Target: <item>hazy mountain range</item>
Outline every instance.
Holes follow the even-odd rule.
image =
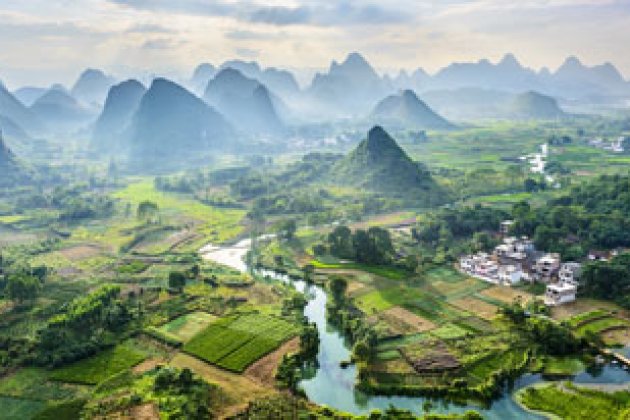
[[[180,83],[162,78],[155,79],[147,91],[137,80],[117,84],[114,78],[97,69],[85,69],[70,90],[58,84],[48,88],[25,86],[12,93],[0,83],[0,126],[8,138],[24,138],[66,135],[91,129],[93,144],[97,149],[124,146],[131,151],[146,146],[154,152],[167,153],[171,143],[194,148],[202,144],[225,145],[227,135],[280,139],[302,124],[343,120],[372,122],[395,128],[426,129],[451,129],[460,121],[482,118],[523,119],[554,119],[568,116],[561,108],[567,103],[594,103],[607,105],[630,97],[630,84],[611,63],[591,67],[583,65],[576,57],[570,57],[554,72],[544,69],[537,71],[522,66],[513,55],[508,54],[496,64],[484,59],[474,63],[453,63],[432,75],[419,68],[411,73],[402,71],[394,77],[382,76],[359,53],[351,53],[341,62],[333,61],[327,71],[316,74],[310,85],[301,89],[290,71],[274,68],[263,68],[256,62],[232,60],[217,66],[207,63],[197,66],[190,79]]]
[[[280,101],[279,99],[272,99],[272,95],[265,85],[255,79],[247,77],[238,70],[228,67],[218,72],[215,77],[208,82],[204,95],[204,100],[225,116],[234,127],[248,133],[254,133],[280,135],[284,129],[283,124],[276,110],[274,103]]]
[[[388,96],[377,104],[372,113],[371,117],[376,123],[397,128],[430,129],[442,130],[455,128],[454,125],[439,115],[428,106],[410,89],[406,89],[400,93]]]

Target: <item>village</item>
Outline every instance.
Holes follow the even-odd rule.
[[[615,139],[610,140],[600,137],[594,138],[588,141],[588,145],[597,148],[615,153],[623,153],[628,150],[630,141],[630,137],[626,136],[620,136]]]
[[[496,246],[492,253],[480,252],[475,254],[462,256],[459,261],[460,270],[472,277],[498,285],[513,286],[522,282],[537,282],[546,284],[544,303],[549,306],[557,306],[575,301],[579,285],[579,280],[581,272],[581,263],[572,261],[562,261],[559,254],[537,250],[532,240],[526,236],[516,237],[508,235],[514,221],[506,220],[501,223],[502,243]],[[608,260],[610,255],[597,251],[589,251],[588,260]]]

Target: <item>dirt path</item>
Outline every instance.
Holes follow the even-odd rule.
[[[159,365],[165,364],[165,361],[161,359],[155,358],[150,358],[133,367],[132,372],[135,374],[141,374],[149,371],[153,369]]]
[[[283,356],[288,353],[299,351],[299,337],[296,337],[286,342],[276,350],[264,357],[260,359],[249,367],[245,372],[245,376],[266,386],[273,387],[275,384],[275,372],[281,361]]]

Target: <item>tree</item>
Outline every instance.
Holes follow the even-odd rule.
[[[169,287],[170,288],[175,289],[181,291],[185,285],[186,283],[186,277],[184,273],[176,271],[174,271],[169,273],[168,281]]]
[[[315,272],[315,267],[311,264],[307,264],[302,267],[303,277],[306,282],[312,282],[313,280],[313,276]]]
[[[335,301],[339,302],[343,301],[347,287],[347,281],[344,277],[336,275],[332,275],[329,281],[329,287]]]
[[[297,222],[293,219],[286,219],[277,224],[277,232],[280,237],[285,239],[290,240],[294,239],[297,228]]]
[[[362,362],[366,362],[370,359],[371,355],[370,348],[366,342],[362,340],[356,342],[353,348],[352,353],[353,351],[353,356],[357,361]]]
[[[149,223],[154,221],[158,215],[159,208],[157,204],[153,202],[149,201],[143,201],[138,205],[137,212],[137,218],[148,223]]]
[[[346,226],[337,226],[328,236],[327,241],[329,245],[330,253],[334,256],[345,259],[353,259],[355,256],[352,237],[352,231]]]
[[[31,300],[38,296],[41,286],[39,281],[36,277],[21,273],[13,274],[8,277],[8,282],[6,288],[7,294],[10,299],[21,303],[27,300]]]
[[[316,357],[319,350],[319,336],[316,324],[308,324],[310,325],[305,325],[300,336],[300,355],[303,361],[315,360]]]

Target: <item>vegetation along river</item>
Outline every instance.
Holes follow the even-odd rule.
[[[400,408],[408,409],[417,414],[422,414],[422,407],[427,398],[419,397],[391,396],[379,396],[367,395],[355,388],[356,370],[353,365],[343,369],[339,363],[350,359],[351,352],[349,344],[339,332],[327,322],[326,315],[327,294],[321,286],[307,284],[300,280],[292,280],[282,274],[262,269],[258,274],[280,281],[293,284],[297,290],[306,294],[309,300],[304,310],[304,315],[318,326],[320,345],[318,356],[319,365],[313,377],[302,381],[301,385],[308,397],[312,402],[355,414],[365,414],[375,409],[385,410],[391,405]],[[544,416],[526,411],[513,398],[514,392],[524,387],[545,381],[540,374],[525,374],[516,380],[512,386],[506,388],[501,397],[493,401],[489,407],[483,408],[476,405],[461,405],[450,403],[444,400],[431,400],[434,406],[433,411],[443,413],[462,413],[468,410],[477,410],[488,420],[521,419],[529,420],[546,418]],[[251,243],[248,238],[230,246],[218,246],[210,245],[200,250],[204,258],[243,271],[247,269],[244,259]],[[572,382],[579,384],[598,384],[611,387],[630,383],[630,373],[619,366],[610,364],[600,368],[596,374],[583,371],[573,377]]]

